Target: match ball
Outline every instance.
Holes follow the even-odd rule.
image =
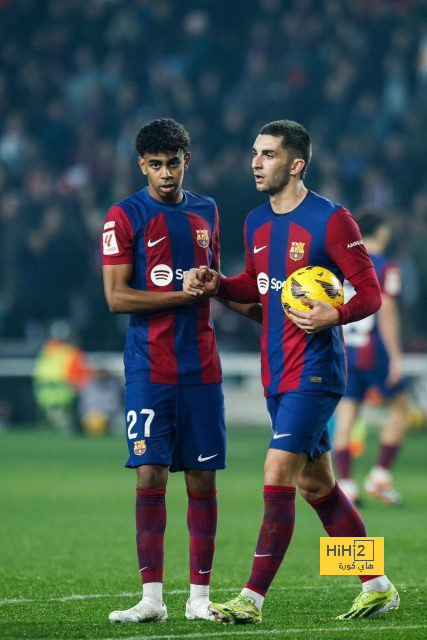
[[[286,315],[290,307],[302,311],[307,311],[311,308],[302,302],[301,298],[305,297],[314,300],[326,302],[335,307],[342,305],[344,301],[343,287],[340,281],[332,272],[325,268],[314,266],[308,266],[293,272],[287,279],[282,290],[281,297],[281,302]]]

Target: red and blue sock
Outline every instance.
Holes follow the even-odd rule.
[[[155,582],[159,583],[163,582],[164,536],[166,525],[166,520],[165,489],[145,489],[137,488],[136,493],[136,538],[139,567],[143,584]]]
[[[193,585],[209,585],[214,554],[217,523],[217,507],[216,490],[205,494],[196,493],[188,491],[188,501],[187,522],[190,538],[189,554],[190,556],[190,583]]]
[[[264,597],[279,568],[291,540],[294,528],[295,518],[295,487],[264,485],[264,515],[260,530],[251,572],[246,588],[250,589]]]
[[[341,490],[336,483],[334,487],[327,495],[309,503],[316,511],[328,535],[335,537],[367,537],[366,529],[362,519],[352,503]],[[359,576],[362,583],[379,576]]]

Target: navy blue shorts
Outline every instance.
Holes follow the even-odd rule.
[[[350,398],[362,403],[368,388],[376,388],[386,400],[390,399],[406,390],[407,386],[406,381],[402,379],[397,385],[390,385],[386,383],[388,372],[387,370],[371,370],[349,369],[348,374],[348,380],[345,395],[346,398]]]
[[[330,450],[331,446],[327,424],[341,398],[340,394],[321,391],[289,391],[282,394],[267,397],[267,407],[271,418],[273,434],[269,447],[295,453],[305,452],[310,460],[311,460]]]
[[[205,384],[184,386],[155,384],[144,382],[127,383],[125,390],[125,408],[127,440],[129,452],[129,459],[125,466],[133,468],[143,465],[165,465],[170,467],[170,471],[181,471],[189,469],[206,470],[225,469],[226,434],[225,429],[224,398],[221,384]]]

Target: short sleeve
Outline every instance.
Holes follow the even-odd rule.
[[[131,222],[125,211],[119,205],[113,205],[108,212],[105,220],[104,227],[101,238],[101,249],[103,265],[126,264],[132,264],[134,256],[134,234]]]
[[[401,273],[398,265],[390,261],[385,266],[381,274],[380,280],[380,284],[382,293],[389,296],[394,298],[400,295],[401,289]]]

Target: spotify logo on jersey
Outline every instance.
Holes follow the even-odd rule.
[[[269,288],[269,278],[267,274],[263,272],[260,272],[257,277],[257,284],[260,294],[266,294]]]
[[[173,271],[169,266],[164,264],[160,264],[155,266],[151,271],[150,276],[152,282],[156,285],[161,287],[169,285],[172,281],[173,277]]]

